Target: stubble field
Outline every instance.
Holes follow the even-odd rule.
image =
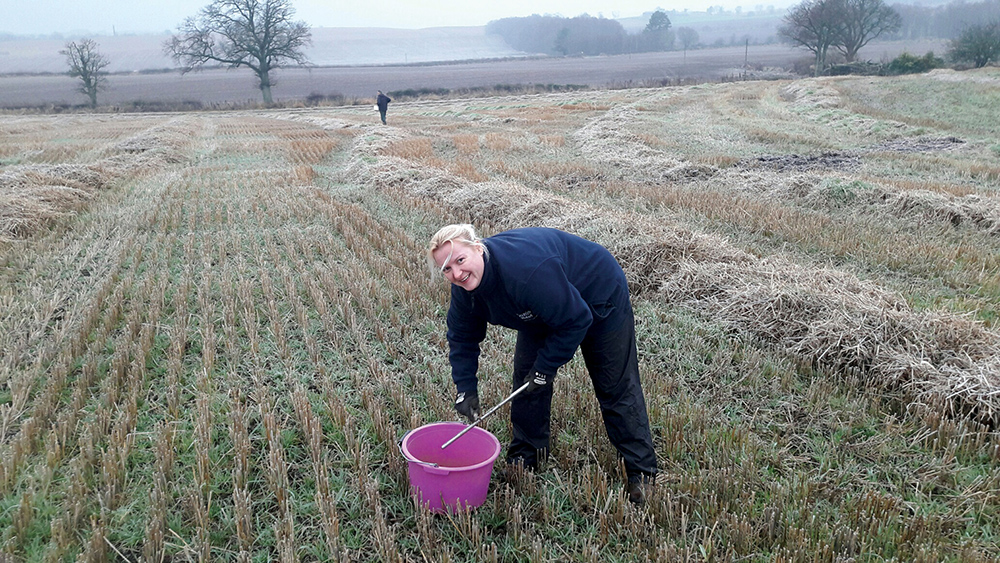
[[[367,107],[134,115],[0,116],[0,526],[3,552],[18,561],[997,561],[1000,518],[1000,213],[995,116],[1000,105],[1000,72],[991,69],[890,78],[844,77],[391,104],[388,127]],[[493,476],[487,502],[473,512],[434,516],[414,504],[397,439],[422,424],[455,418],[444,331],[448,287],[429,275],[421,250],[439,225],[471,221],[486,235],[529,224],[561,228],[605,244],[625,267],[634,294],[642,375],[661,473],[648,504],[634,507],[622,496],[622,470],[609,443],[581,360],[560,369],[553,409],[554,455],[537,474]],[[512,334],[490,330],[481,364],[480,393],[487,407],[508,395]],[[484,424],[504,444],[510,432],[502,414]]]

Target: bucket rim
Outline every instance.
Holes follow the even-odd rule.
[[[494,447],[492,452],[488,459],[472,465],[460,466],[434,465],[436,468],[452,471],[471,471],[494,463],[499,456],[501,449],[501,444],[494,434],[478,426],[469,430],[469,434],[476,433],[482,433],[489,437]],[[411,437],[419,431],[432,427],[436,427],[449,426],[456,427],[456,433],[468,425],[459,422],[445,421],[443,422],[429,423],[408,431],[400,441],[400,450],[404,457],[409,462],[424,465],[432,465],[427,462],[417,459],[411,455],[407,446]]]

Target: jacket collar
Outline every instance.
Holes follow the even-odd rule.
[[[482,278],[478,286],[470,292],[474,296],[483,296],[492,293],[497,284],[499,277],[496,266],[496,261],[491,259],[490,255],[487,252],[484,256],[484,265]]]

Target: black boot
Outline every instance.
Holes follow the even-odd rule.
[[[628,500],[632,503],[638,505],[644,504],[646,500],[652,496],[653,491],[655,484],[653,478],[649,476],[641,476],[634,478],[630,478],[627,485],[626,490],[628,496]]]

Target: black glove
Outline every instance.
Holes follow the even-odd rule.
[[[525,390],[526,393],[534,393],[545,388],[551,384],[555,376],[543,374],[539,372],[534,372],[528,377],[527,381],[529,385]]]
[[[480,401],[476,391],[470,392],[462,392],[458,393],[455,403],[455,408],[457,412],[467,418],[471,423],[479,418],[480,410]]]

